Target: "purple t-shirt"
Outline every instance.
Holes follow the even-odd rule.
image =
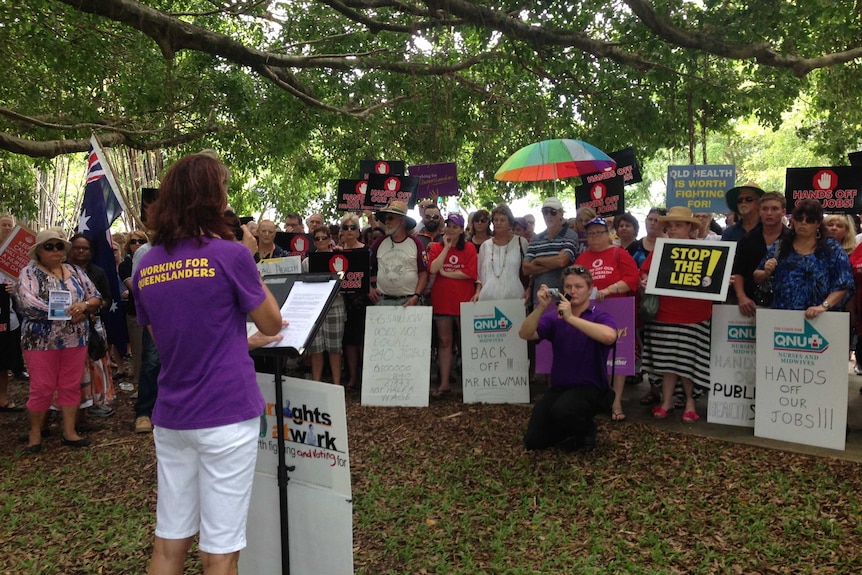
[[[250,250],[241,244],[214,238],[206,238],[200,247],[195,239],[181,240],[169,254],[163,245],[154,246],[142,259],[132,278],[132,289],[137,306],[138,323],[150,326],[162,361],[158,381],[159,391],[152,418],[155,425],[171,429],[202,429],[235,423],[260,416],[266,405],[257,384],[253,362],[248,353],[245,315],[259,306],[266,297]]]
[[[537,332],[541,340],[551,341],[553,352],[553,361],[551,369],[551,381],[554,388],[565,388],[579,386],[608,387],[606,378],[602,379],[600,375],[605,373],[610,347],[591,338],[559,317],[554,304],[548,306],[538,323]],[[583,319],[617,329],[613,317],[605,312],[599,311],[592,305],[579,316]]]

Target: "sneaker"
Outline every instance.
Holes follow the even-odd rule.
[[[111,416],[114,414],[114,410],[108,406],[100,405],[95,405],[88,409],[87,412],[88,417],[106,418]]]
[[[855,365],[854,366],[854,372],[856,376],[862,375],[862,366],[861,366],[857,364]]]
[[[153,430],[153,426],[150,417],[144,416],[138,416],[135,421],[135,433],[151,433]]]
[[[121,391],[125,392],[129,392],[134,391],[134,384],[130,382],[123,381],[118,384],[118,387]]]

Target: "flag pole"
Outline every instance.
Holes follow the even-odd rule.
[[[129,208],[130,204],[128,195],[123,188],[114,177],[114,181],[117,191],[120,195],[123,204],[124,212],[128,213],[140,230],[146,230],[146,227],[141,220],[139,214],[135,213]],[[111,160],[106,153],[104,153],[104,159],[112,175],[117,173],[113,166]],[[92,136],[96,141],[103,152],[106,150],[95,131],[91,131]]]

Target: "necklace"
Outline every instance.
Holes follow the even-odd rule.
[[[65,280],[64,273],[64,269],[61,267],[59,271],[55,271],[50,269],[46,266],[40,264],[40,267],[49,275],[58,279],[62,284]]]
[[[492,272],[496,279],[500,279],[505,269],[507,253],[508,253],[508,244],[501,246],[503,251],[502,264],[499,273],[497,272],[495,264],[495,254],[497,246],[492,240],[491,245],[491,264]]]

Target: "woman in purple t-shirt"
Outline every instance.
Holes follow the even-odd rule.
[[[227,168],[214,157],[204,152],[184,157],[167,171],[156,201],[149,213],[153,220],[152,248],[142,259],[131,281],[140,325],[148,327],[162,359],[158,395],[152,417],[158,464],[157,524],[150,573],[180,573],[194,534],[200,533],[199,547],[205,572],[235,572],[240,550],[246,546],[245,530],[257,451],[259,418],[265,406],[247,350],[246,314],[250,314],[261,333],[275,336],[281,329],[281,313],[275,300],[260,279],[250,250],[235,240],[223,217],[227,204]]]

